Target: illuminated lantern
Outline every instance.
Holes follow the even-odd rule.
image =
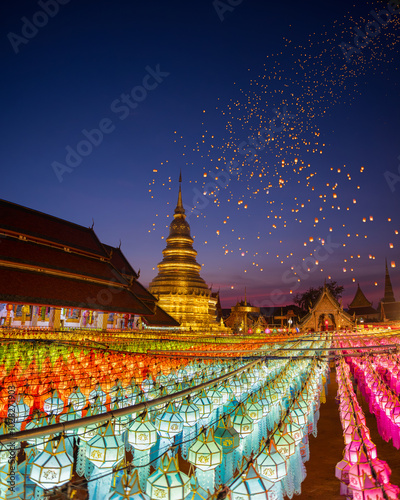
[[[307,422],[307,413],[306,406],[305,404],[305,408],[300,406],[296,406],[296,402],[292,407],[289,414],[292,421],[301,427],[303,427]]]
[[[270,500],[277,497],[276,488],[274,483],[260,476],[253,464],[250,462],[246,471],[238,476],[234,481],[230,487],[230,495],[232,500]]]
[[[138,500],[149,500],[148,495],[143,492],[140,485],[139,480],[138,473],[137,469],[134,469],[131,474],[128,474],[126,468],[122,475],[118,478],[115,486],[111,488],[111,495],[108,500],[129,500],[133,499]]]
[[[221,393],[215,388],[212,388],[207,394],[208,397],[212,402],[215,408],[222,405],[223,403],[223,397]]]
[[[295,453],[295,441],[293,437],[288,434],[284,426],[283,430],[278,430],[274,433],[273,440],[276,448],[278,452],[286,458],[288,458]]]
[[[222,404],[225,405],[226,403],[234,398],[234,394],[233,392],[226,382],[224,382],[218,389],[218,390],[222,397]]]
[[[200,418],[207,418],[211,415],[214,406],[213,403],[208,397],[204,389],[203,389],[200,394],[194,398],[193,402],[199,409],[200,414]]]
[[[372,476],[371,465],[369,464],[367,456],[361,451],[357,463],[350,466],[348,473],[349,481],[349,486],[356,489],[363,490],[365,486],[365,477]]]
[[[349,480],[349,472],[351,464],[348,460],[342,459],[341,461],[336,464],[335,471],[335,475],[339,480],[348,484]]]
[[[125,454],[125,448],[120,436],[115,436],[112,423],[109,421],[106,426],[86,444],[86,456],[97,468],[112,468],[124,458]]]
[[[184,500],[206,500],[209,498],[209,494],[205,489],[201,487],[196,477],[196,476],[193,475],[190,479],[190,486],[191,490],[187,495]]]
[[[214,439],[222,448],[224,454],[228,454],[238,447],[240,443],[240,438],[239,434],[232,425],[231,419],[228,414],[224,419],[220,419],[217,427],[214,433]]]
[[[260,474],[268,479],[273,482],[281,480],[287,473],[287,467],[286,458],[278,452],[275,445],[273,441],[271,441],[268,448],[267,446],[257,457],[256,461]],[[261,448],[265,447],[265,443],[266,442],[262,441],[260,447]]]
[[[200,469],[204,471],[213,469],[222,463],[222,457],[223,455],[222,446],[215,441],[213,430],[211,427],[207,433],[201,432],[194,443],[190,446],[189,450],[188,461]]]
[[[144,379],[141,385],[141,388],[142,390],[146,395],[148,399],[153,399],[154,383],[153,379],[149,376],[148,378]]]
[[[263,408],[259,402],[257,402],[257,400],[255,396],[250,396],[245,404],[246,409],[249,416],[256,424],[263,416]]]
[[[18,395],[14,403],[9,406],[8,411],[8,418],[14,425],[20,431],[21,423],[28,417],[30,410],[29,406],[25,403],[22,395]]]
[[[27,431],[31,429],[35,429],[41,427],[47,426],[49,423],[44,413],[40,414],[41,413],[34,413],[32,419],[26,424],[25,429]],[[28,438],[27,443],[34,446],[35,451],[44,451],[44,445],[46,438],[44,437],[37,438]],[[29,450],[28,453],[29,456]]]
[[[362,480],[363,488],[359,489],[350,485],[349,484],[349,489],[352,494],[354,500],[371,500],[369,499],[378,500],[384,500],[383,490],[381,486],[376,484],[372,477],[365,475]]]
[[[97,384],[96,388],[92,391],[90,392],[89,397],[89,402],[91,405],[98,404],[105,405],[106,403],[106,399],[107,395],[102,391],[101,386],[100,384]]]
[[[153,500],[183,500],[190,492],[190,480],[188,476],[179,470],[178,463],[175,457],[170,458],[166,455],[164,455],[161,461],[161,465],[147,480],[146,494]]]
[[[124,407],[129,406],[135,405],[137,401],[137,397],[140,391],[137,385],[135,384],[134,379],[132,379],[130,385],[123,389],[123,393],[125,397]]]
[[[183,401],[180,406],[179,410],[179,414],[183,419],[183,426],[188,427],[194,426],[198,422],[200,417],[200,413],[199,409],[195,404],[190,401],[190,397],[188,395]]]
[[[81,392],[80,388],[76,388],[70,395],[68,399],[68,404],[72,405],[75,411],[77,412],[83,410],[86,404],[86,400],[85,396]]]
[[[58,396],[58,392],[54,389],[50,398],[46,399],[43,405],[44,412],[48,414],[49,415],[57,415],[61,413],[64,409],[64,403]]]
[[[161,437],[169,439],[182,432],[184,426],[184,422],[182,417],[178,413],[173,404],[174,403],[169,403],[165,411],[161,415],[157,415],[155,419],[155,427],[158,433]]]
[[[229,386],[234,395],[237,400],[240,400],[242,394],[245,390],[239,378],[238,378],[236,374],[229,382]]]
[[[205,489],[211,491],[215,490],[215,482],[214,469],[222,463],[223,455],[222,447],[214,440],[213,430],[211,427],[208,432],[201,432],[194,443],[190,447],[188,451],[188,461],[196,466],[196,476],[198,479],[201,486]]]
[[[301,427],[290,419],[290,417],[286,417],[284,420],[285,426],[286,426],[286,430],[291,437],[295,440],[295,444],[296,446],[302,441],[303,437],[303,433]]]
[[[155,427],[149,419],[147,411],[136,418],[134,422],[130,426],[128,432],[128,441],[135,449],[144,450],[150,449],[157,441],[157,432]]]
[[[99,424],[95,423],[86,426],[82,428],[79,428],[77,433],[79,437],[82,441],[88,442],[89,441],[95,436],[98,434],[98,430]],[[98,409],[91,407],[90,406],[85,416],[87,417],[98,414]]]
[[[236,410],[232,419],[232,425],[236,431],[240,434],[241,437],[244,437],[252,432],[254,427],[254,423],[247,413],[246,409],[243,403],[241,403]]]
[[[50,489],[65,484],[71,480],[73,471],[73,458],[66,453],[64,439],[62,436],[57,445],[53,441],[49,441],[46,445],[45,448],[33,461],[30,475],[30,479],[43,489]]]

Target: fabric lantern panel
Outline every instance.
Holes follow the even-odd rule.
[[[46,444],[45,448],[33,461],[30,475],[30,479],[43,489],[50,489],[65,484],[71,480],[73,469],[73,458],[66,453],[64,439],[62,436],[60,440],[56,446],[51,440]]]

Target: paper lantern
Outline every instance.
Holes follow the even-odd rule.
[[[183,401],[179,409],[179,414],[183,420],[183,425],[186,427],[190,427],[195,425],[199,421],[200,417],[200,413],[199,409],[195,404],[190,401],[190,397],[188,395]]]
[[[277,451],[276,447],[273,441],[271,441],[268,447],[263,450],[257,457],[256,461],[260,474],[268,479],[273,482],[281,480],[287,473],[287,459]],[[265,442],[261,442],[260,448],[265,448]]]
[[[72,405],[76,412],[77,411],[82,411],[86,404],[86,398],[82,393],[79,387],[77,389],[73,391],[70,395],[68,399],[68,404]]]
[[[98,429],[99,425],[98,423],[94,423],[78,429],[77,434],[81,440],[87,442],[91,440],[92,438],[98,434]],[[98,414],[98,409],[93,407],[89,407],[88,411],[87,411],[85,416],[87,417]]]
[[[135,420],[130,426],[128,432],[128,441],[135,449],[144,450],[150,449],[157,441],[157,432],[155,427],[150,420],[146,411],[135,419]]]
[[[112,468],[122,460],[125,455],[125,448],[120,436],[115,436],[112,423],[109,421],[106,426],[101,429],[86,445],[86,458],[98,468]]]
[[[111,495],[108,500],[149,500],[149,496],[142,491],[139,481],[138,470],[134,469],[131,474],[128,474],[127,470],[125,469],[122,475],[117,480],[115,486],[111,488]]]
[[[204,471],[213,469],[222,463],[222,459],[223,455],[222,446],[215,441],[213,430],[211,427],[207,433],[201,432],[194,443],[190,447],[188,453],[188,461],[200,469]]]
[[[254,422],[249,416],[243,403],[241,403],[237,408],[232,419],[232,425],[237,432],[243,437],[249,434],[253,431],[254,426]]]
[[[50,398],[46,399],[43,405],[43,411],[49,415],[57,415],[63,412],[64,408],[64,404],[63,400],[58,397],[58,391],[54,390]]]
[[[263,408],[259,402],[257,402],[257,400],[255,396],[250,396],[247,400],[245,404],[246,410],[250,418],[256,423],[263,417]]]
[[[218,390],[222,397],[222,404],[225,405],[226,403],[234,398],[234,394],[232,390],[226,382],[224,382],[218,389]]]
[[[8,410],[7,415],[10,421],[15,425],[20,428],[20,424],[27,418],[30,412],[30,408],[24,401],[22,396],[17,396],[16,401],[9,406]]]
[[[207,396],[212,402],[214,406],[214,408],[216,408],[222,405],[224,400],[224,399],[221,393],[215,388],[213,388],[207,392]]]
[[[295,453],[295,441],[287,432],[285,426],[282,430],[278,430],[274,433],[273,438],[275,446],[278,452],[286,458],[288,458]]]
[[[146,492],[152,500],[183,500],[190,491],[190,480],[188,476],[179,470],[178,463],[175,457],[170,458],[165,454],[161,461],[160,467],[148,478],[147,483]]]
[[[66,453],[64,439],[62,436],[60,440],[56,445],[53,441],[49,441],[46,445],[45,448],[33,461],[30,475],[30,479],[43,489],[47,490],[65,484],[71,480],[73,471],[73,457],[72,457]]]
[[[214,433],[214,438],[217,443],[222,447],[224,454],[228,454],[235,450],[239,446],[240,442],[240,438],[239,434],[232,425],[231,419],[228,414],[224,419],[220,419],[217,427]]]
[[[190,487],[191,491],[186,495],[185,500],[208,500],[209,496],[209,493],[205,489],[200,486],[199,482],[196,477],[196,476],[193,475],[190,479]]]
[[[199,409],[200,414],[200,418],[208,418],[211,414],[213,410],[214,406],[213,402],[211,400],[207,395],[207,394],[204,389],[203,389],[200,394],[194,398],[193,402]]]
[[[154,425],[158,433],[161,437],[169,439],[182,432],[184,426],[184,422],[182,417],[178,413],[173,404],[174,403],[169,403],[165,411],[160,415],[156,416]]]
[[[270,500],[277,497],[274,483],[260,476],[253,464],[250,462],[246,471],[244,474],[240,474],[238,478],[236,478],[230,487],[232,500]]]

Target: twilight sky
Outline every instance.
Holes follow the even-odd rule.
[[[136,270],[141,269],[141,282],[147,286],[156,273],[177,198],[179,170],[183,177],[183,197],[205,281],[220,291],[223,306],[230,306],[247,291],[248,298],[258,307],[291,303],[294,294],[332,278],[345,286],[344,307],[352,300],[358,282],[375,307],[383,294],[385,256],[390,268],[396,299],[400,299],[399,251],[400,241],[400,114],[399,70],[400,14],[380,12],[391,8],[390,2],[370,1],[350,5],[347,0],[319,2],[237,0],[148,2],[89,0],[64,0],[20,1],[1,5],[2,103],[1,198],[86,226],[93,226],[102,242],[120,247]]]

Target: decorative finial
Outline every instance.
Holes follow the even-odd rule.
[[[181,172],[180,170],[179,181],[179,187],[178,200],[177,205],[174,212],[176,216],[179,215],[185,215],[185,211],[183,207],[182,198],[181,187],[182,177]]]
[[[120,238],[119,243],[118,249],[121,249],[121,240]]]
[[[92,216],[92,224],[91,228],[93,231],[94,225],[94,220]]]
[[[245,286],[245,296],[244,305],[247,306],[247,291]]]

